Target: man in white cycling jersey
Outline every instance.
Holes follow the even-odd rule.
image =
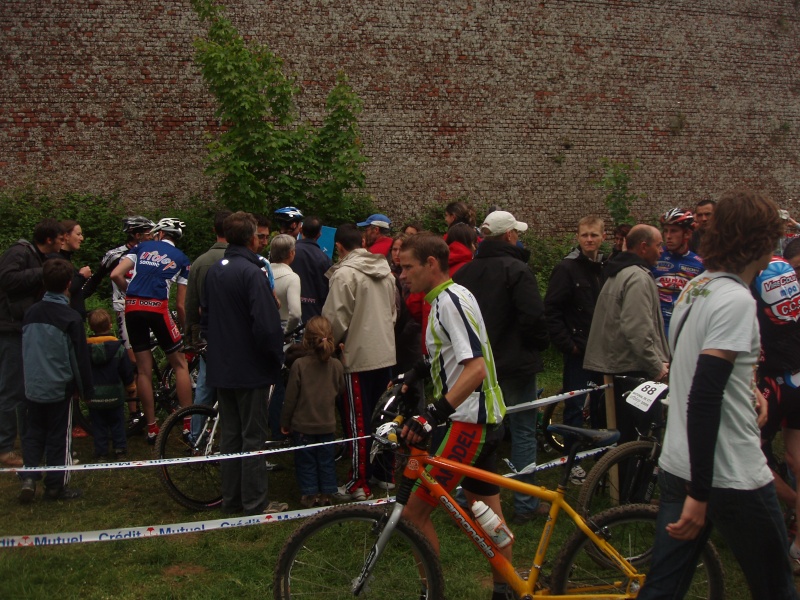
[[[431,234],[418,234],[404,241],[399,257],[399,263],[402,268],[401,280],[409,284],[411,293],[424,292],[431,308],[425,339],[431,361],[435,400],[420,414],[408,421],[401,434],[410,444],[419,444],[427,440],[435,427],[448,426],[448,432],[435,454],[486,470],[495,470],[497,447],[503,436],[502,420],[506,411],[502,393],[498,383],[489,339],[477,301],[470,292],[450,279],[448,262],[449,248],[441,237]],[[439,547],[438,539],[430,516],[437,503],[422,487],[411,495],[403,515],[417,526],[430,541],[438,553]],[[482,499],[503,520],[498,486],[465,477],[462,486],[469,502]],[[430,472],[448,491],[453,490],[461,480],[445,469],[435,468]],[[496,573],[492,600],[505,600],[510,592],[500,575]],[[511,561],[512,550],[511,544],[500,550]]]

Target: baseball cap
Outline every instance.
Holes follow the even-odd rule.
[[[529,227],[526,223],[517,221],[511,213],[504,211],[495,211],[487,215],[483,223],[480,228],[482,234],[489,237],[501,235],[513,229],[522,232],[526,231]]]
[[[368,217],[364,222],[357,223],[357,227],[376,226],[382,228],[389,229],[391,226],[391,220],[386,215],[380,214],[373,214]]]

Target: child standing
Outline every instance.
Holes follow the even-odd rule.
[[[27,428],[22,441],[24,467],[38,468],[44,456],[46,466],[63,466],[72,464],[71,441],[71,400],[76,389],[87,395],[92,395],[92,378],[83,323],[80,314],[69,306],[68,290],[72,280],[73,268],[65,259],[55,258],[43,262],[42,277],[46,292],[42,300],[31,306],[24,315],[22,333],[23,370],[26,401],[25,409]],[[44,477],[46,500],[70,500],[80,496],[80,490],[68,488],[69,471],[47,471]],[[37,480],[41,478],[41,473],[28,471],[21,474],[22,480],[19,501],[25,505],[34,499]]]
[[[116,460],[125,458],[127,446],[124,411],[125,400],[135,397],[136,389],[133,367],[122,341],[113,336],[111,332],[112,322],[110,314],[104,309],[95,309],[88,314],[88,324],[94,335],[87,340],[89,349],[95,394],[87,398],[94,436],[95,457],[100,458],[108,454],[109,432]]]
[[[325,317],[315,316],[306,325],[302,344],[309,354],[296,360],[291,367],[281,419],[281,431],[290,436],[295,445],[304,445],[333,441],[336,427],[336,398],[344,389],[343,367],[341,362],[331,356],[334,352],[333,334],[330,322]],[[301,505],[306,508],[331,505],[331,497],[337,490],[334,453],[333,445],[326,445],[295,451],[295,463],[296,477],[301,493]]]

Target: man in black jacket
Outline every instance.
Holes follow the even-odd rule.
[[[483,315],[494,356],[497,375],[506,406],[511,406],[535,400],[537,396],[536,374],[544,369],[540,353],[549,345],[544,309],[536,278],[527,263],[530,253],[518,247],[519,233],[527,230],[527,224],[516,220],[510,212],[494,211],[488,215],[480,229],[485,237],[474,260],[460,269],[454,277],[454,281],[466,287],[476,298]],[[536,461],[536,410],[528,410],[508,415],[508,421],[512,436],[512,462],[520,470]],[[515,513],[514,522],[523,523],[549,510],[549,505],[539,503],[539,499],[515,493],[514,501]],[[534,475],[527,475],[521,480],[534,483]]]
[[[603,220],[596,216],[586,216],[579,221],[577,234],[578,246],[571,252],[553,269],[544,301],[550,339],[563,356],[563,368],[562,391],[566,392],[586,388],[589,382],[602,383],[602,375],[583,369],[584,355],[595,306],[604,281],[603,271],[604,257],[599,251],[605,237]],[[585,395],[564,401],[563,424],[579,427],[583,425],[582,411],[585,401]],[[593,427],[601,427],[600,402],[602,398],[598,392],[591,394],[591,418]],[[572,480],[576,483],[582,482],[586,475],[580,465],[573,467]]]
[[[228,216],[223,223],[224,234],[229,244],[222,259],[208,270],[201,298],[201,324],[207,325],[207,384],[217,390],[221,420],[221,453],[249,452],[263,449],[269,430],[267,422],[267,398],[270,386],[278,381],[283,360],[283,334],[278,309],[271,292],[267,276],[255,251],[258,247],[257,222],[252,215],[239,211]],[[263,457],[222,461],[223,511],[256,514],[263,512],[279,512],[288,508],[285,503],[267,502],[267,465]]]
[[[292,270],[300,277],[301,285],[301,298],[302,320],[305,324],[314,316],[320,316],[328,294],[328,278],[324,275],[332,265],[331,259],[323,252],[318,243],[322,229],[321,220],[315,216],[308,216],[302,223],[302,238],[297,240],[295,248],[295,257],[291,264]]]
[[[25,311],[35,302],[41,298],[43,293],[42,268],[46,255],[58,252],[63,242],[64,231],[56,219],[45,219],[36,225],[33,232],[33,244],[21,238],[7,250],[0,259],[0,467],[23,467],[22,458],[13,450],[17,434],[18,419],[21,420],[25,399],[25,394],[22,374],[22,324]]]

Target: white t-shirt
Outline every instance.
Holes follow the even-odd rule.
[[[714,457],[713,487],[746,490],[758,489],[773,480],[761,449],[755,409],[755,372],[760,351],[759,327],[756,315],[756,303],[745,283],[737,276],[720,272],[704,272],[692,280],[683,290],[674,308],[669,340],[673,356],[670,371],[670,400],[665,439],[659,465],[668,472],[687,480],[691,479],[687,430],[687,404],[699,354],[702,350],[715,349],[737,352],[733,370],[724,391],[720,424]]]

